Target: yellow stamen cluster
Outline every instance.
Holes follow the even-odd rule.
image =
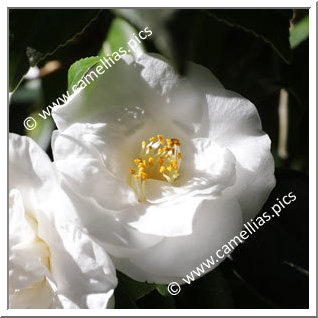
[[[162,173],[166,171],[166,167],[162,166],[161,166],[159,170],[161,174]]]
[[[149,174],[144,171],[147,166],[147,162],[144,158],[144,160],[138,158],[134,160],[134,161],[138,168],[138,174],[136,174],[136,170],[134,169],[130,169],[130,174],[133,175],[134,178],[138,180],[139,179],[141,179],[143,181],[147,180],[149,178]],[[149,164],[150,166],[150,161]]]
[[[171,183],[180,176],[178,172],[180,168],[181,160],[180,143],[178,139],[165,139],[163,135],[156,135],[158,136],[149,138],[149,142],[143,141],[141,143],[142,148],[139,157],[133,160],[136,167],[129,169],[133,179],[137,181],[131,183],[132,185],[138,193],[142,191],[142,183],[148,179],[154,179],[166,181]]]
[[[149,166],[153,166],[154,164],[154,159],[155,158],[151,157],[149,159],[148,158]]]

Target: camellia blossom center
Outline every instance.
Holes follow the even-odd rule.
[[[149,142],[143,141],[141,143],[141,150],[139,156],[134,159],[134,163],[130,170],[130,183],[138,197],[139,201],[145,201],[146,199],[144,193],[145,182],[149,179],[153,179],[173,183],[179,176],[182,155],[181,153],[179,140],[175,138],[165,139],[163,135],[157,135],[157,138],[153,137],[149,138]]]

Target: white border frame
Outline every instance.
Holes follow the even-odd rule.
[[[220,7],[224,8],[228,7],[245,8],[249,7],[258,8],[274,7],[279,8],[309,8],[310,33],[309,50],[309,104],[310,108],[309,115],[309,166],[310,172],[309,193],[310,197],[309,252],[309,269],[310,275],[309,288],[310,292],[309,301],[309,309],[225,309],[124,309],[92,310],[27,310],[7,309],[7,233],[7,213],[3,213],[7,210],[7,180],[1,179],[1,210],[3,214],[0,224],[0,230],[1,236],[0,241],[2,260],[0,264],[1,285],[0,292],[0,312],[1,316],[103,316],[164,316],[168,315],[177,316],[206,316],[210,315],[217,316],[316,316],[316,57],[316,19],[317,5],[315,1],[288,1],[274,0],[258,2],[244,0],[239,2],[222,0],[216,0],[212,2],[207,0],[197,0],[192,2],[161,0],[160,5],[164,7],[190,7],[194,8],[203,7]],[[8,88],[7,77],[2,74],[1,79],[2,107],[0,108],[1,116],[1,131],[0,136],[1,148],[7,148],[8,117],[6,104]],[[82,8],[105,8],[105,3],[110,7],[159,7],[145,0],[132,2],[127,0],[117,1],[90,0],[86,7],[84,2]],[[8,43],[7,35],[8,17],[8,8],[25,7],[26,2],[21,0],[5,1],[5,6],[1,6],[1,30],[6,30],[1,33],[1,43]],[[55,7],[78,7],[78,1],[60,0],[54,0]],[[1,49],[2,72],[8,74],[8,45],[6,51]],[[28,7],[51,7],[42,1],[36,0],[27,1]],[[1,166],[3,175],[7,175],[7,158],[2,149]]]

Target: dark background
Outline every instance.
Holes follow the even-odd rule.
[[[142,44],[144,51],[160,53],[171,59],[180,75],[187,74],[185,60],[190,60],[205,66],[215,74],[226,88],[237,92],[252,101],[258,109],[265,131],[272,139],[272,150],[275,160],[277,184],[261,213],[269,209],[279,198],[292,191],[298,199],[281,213],[281,217],[272,220],[235,250],[231,257],[223,262],[218,268],[188,286],[182,286],[182,292],[173,298],[166,291],[165,286],[135,282],[119,272],[119,287],[115,290],[116,308],[308,308],[309,294],[308,256],[309,236],[309,192],[308,188],[309,162],[309,61],[308,10],[272,9],[261,10],[247,9],[150,10],[146,9],[116,10],[9,9],[9,89],[12,94],[9,107],[9,131],[28,136],[36,140],[51,157],[50,137],[55,125],[51,119],[42,120],[33,131],[26,131],[22,123],[25,118],[41,111],[68,89],[68,67],[81,58],[106,54],[105,46],[114,51],[127,41],[127,35],[148,25],[154,34]],[[288,94],[287,114],[284,118],[285,124],[280,123],[279,110],[279,98],[283,88]],[[30,66],[37,66],[40,73],[33,79],[22,79]],[[287,132],[287,142],[279,145],[279,136],[285,128]],[[160,42],[159,37],[165,40]]]

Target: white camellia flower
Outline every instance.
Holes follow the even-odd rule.
[[[113,291],[117,284],[115,269],[110,259],[102,248],[86,234],[75,227],[71,221],[78,219],[71,203],[60,187],[58,176],[52,163],[46,154],[32,139],[14,134],[9,134],[9,287],[9,307],[13,309],[18,308],[66,308],[70,309],[81,308],[105,308],[113,305]]]
[[[201,66],[189,63],[187,78],[181,78],[161,56],[144,54],[136,60],[126,56],[82,91],[77,91],[67,103],[54,109],[53,114],[58,130],[53,134],[52,145],[55,164],[64,177],[62,184],[79,212],[81,226],[97,239],[110,254],[118,269],[136,280],[161,283],[177,282],[223,245],[240,232],[244,223],[257,215],[275,184],[273,159],[270,150],[270,139],[262,130],[259,116],[254,105],[243,97],[225,89],[209,70]]]

